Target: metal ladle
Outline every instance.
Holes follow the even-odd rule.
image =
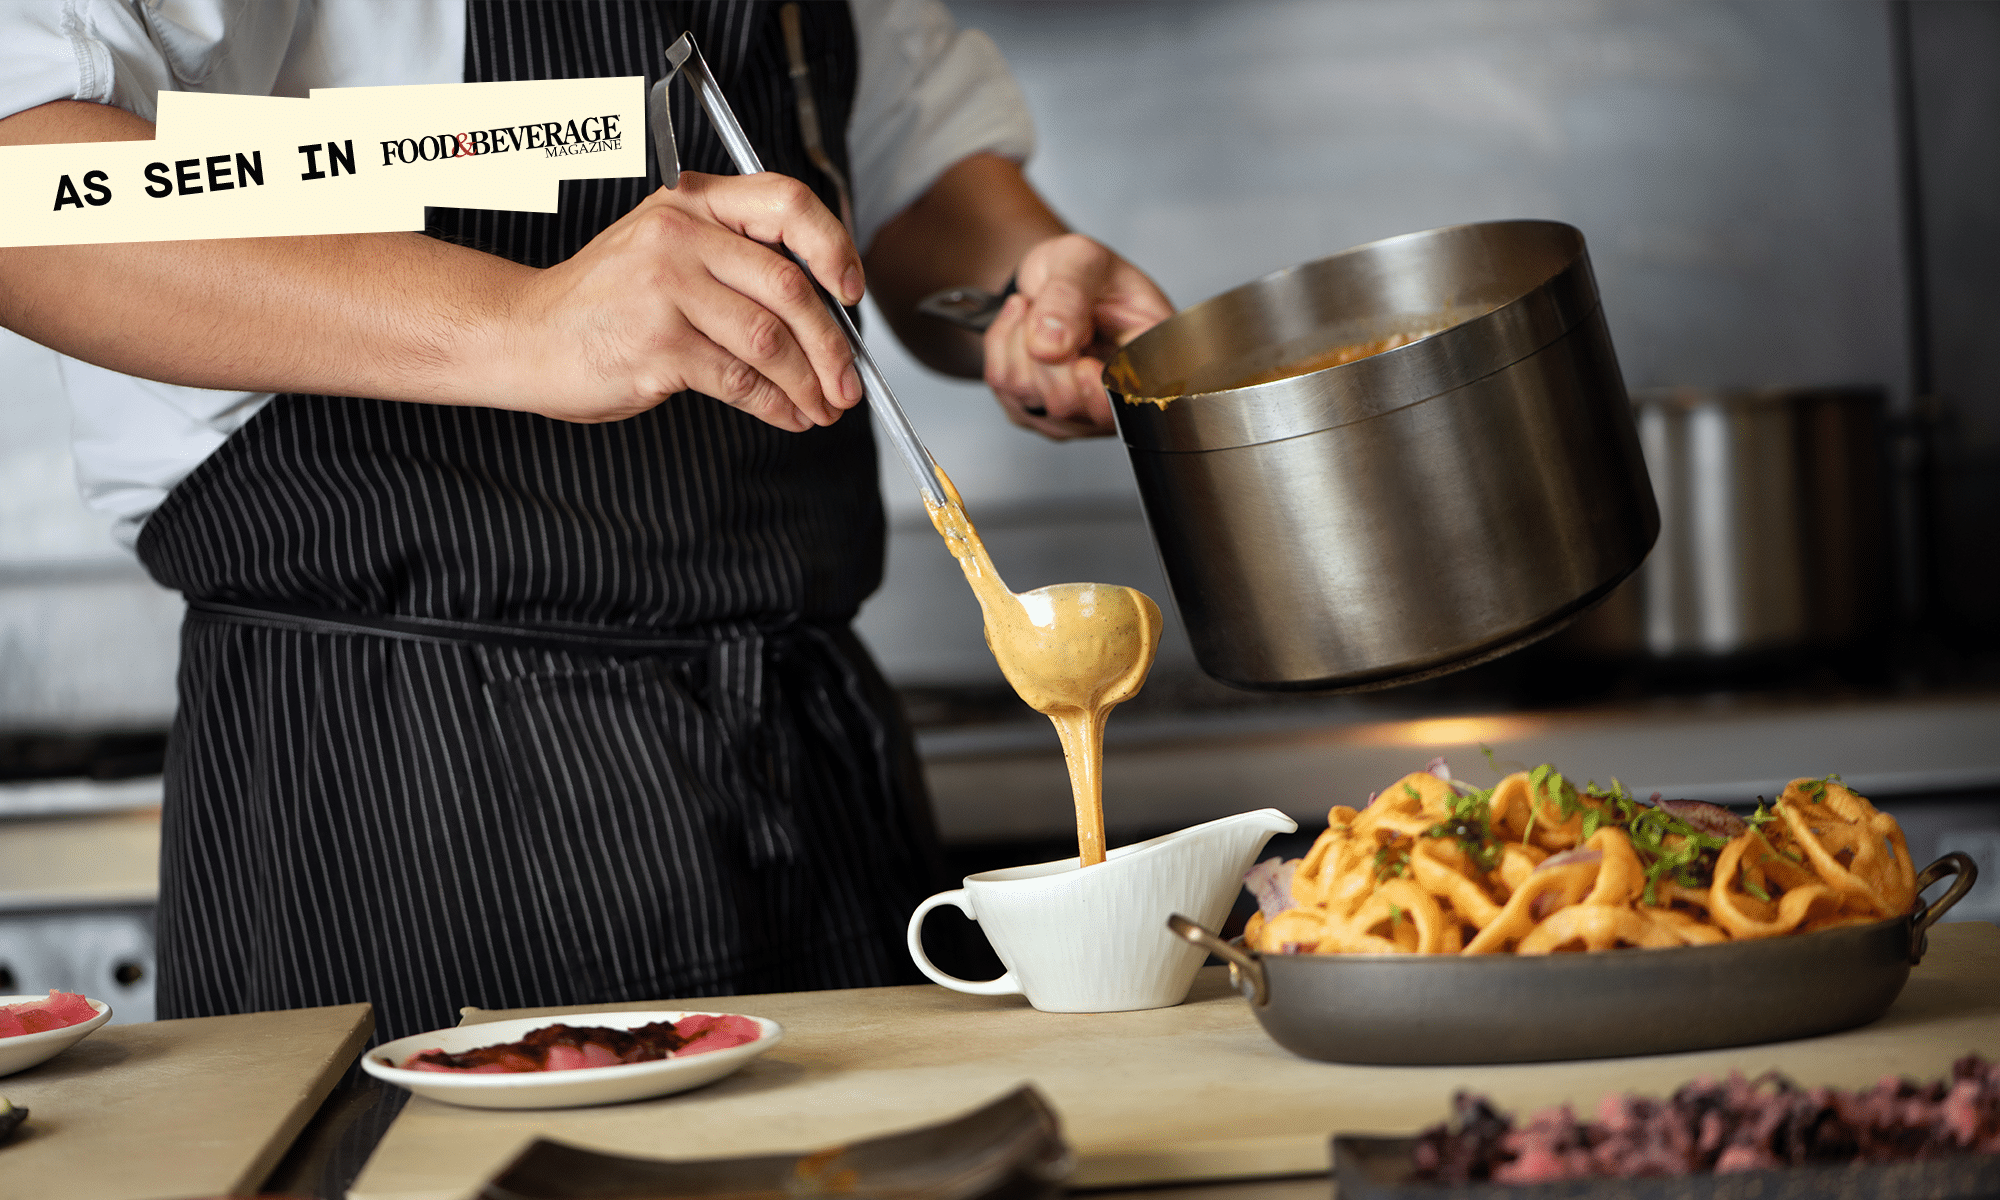
[[[928,511],[961,565],[980,602],[989,645],[1008,680],[1028,704],[1049,716],[1061,735],[1077,801],[1081,866],[1102,862],[1106,851],[1100,798],[1103,725],[1110,708],[1138,691],[1156,654],[1161,614],[1152,599],[1128,587],[1098,584],[1058,584],[1015,595],[1005,588],[951,488],[915,431],[842,305],[815,280],[815,290],[842,330],[854,354],[869,399],[922,493]],[[680,173],[666,90],[675,74],[684,73],[740,173],[755,174],[764,168],[691,37],[684,32],[665,52],[670,69],[649,93],[648,115],[664,186],[677,187]],[[780,245],[779,250],[805,269],[797,257]]]
[[[669,190],[677,186],[681,170],[672,129],[667,91],[675,74],[684,73],[740,174],[762,173],[763,166],[689,33],[684,33],[664,52],[670,69],[649,92],[648,117],[663,183]],[[928,506],[943,506],[946,502],[938,484],[936,464],[876,364],[845,308],[815,280],[810,269],[790,250],[779,245],[777,249],[805,270],[822,302],[839,325],[853,353],[868,398],[884,422],[887,435],[913,477]]]

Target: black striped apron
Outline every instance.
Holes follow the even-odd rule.
[[[626,422],[581,426],[510,411],[297,395],[279,396],[173,491],[144,527],[138,551],[155,578],[189,597],[163,825],[159,1015],[171,1018],[372,1000],[381,1040],[454,1023],[459,1006],[506,1007],[880,984],[910,978],[901,932],[907,913],[935,880],[936,844],[909,740],[890,693],[847,625],[881,576],[883,522],[866,411],[803,434],[782,433],[709,398],[685,393]],[[589,1],[474,3],[468,9],[466,80],[660,74],[663,48],[690,27],[768,166],[811,182],[832,207],[834,189],[805,159],[776,4]],[[565,259],[644,196],[657,180],[565,181],[559,215],[433,209],[432,232],[540,267]],[[846,4],[802,5],[815,98],[841,169],[857,58]],[[725,153],[693,103],[675,104],[676,136],[689,169],[731,173]]]

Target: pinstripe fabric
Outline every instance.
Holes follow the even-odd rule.
[[[846,624],[881,574],[882,524],[872,441],[859,411],[828,429],[786,435],[707,398],[684,393],[643,416],[610,425],[572,425],[512,412],[311,396],[280,396],[179,486],[143,529],[139,553],[156,578],[196,600],[584,631],[650,632],[690,639],[685,653],[450,643],[191,613],[183,632],[180,708],[169,755],[160,913],[162,1017],[373,1000],[381,1040],[451,1023],[460,1005],[517,1006],[883,983],[908,977],[901,922],[930,884],[936,849],[912,753],[889,692]],[[663,46],[691,27],[768,164],[816,183],[800,144],[775,4],[572,1],[496,4],[475,0],[468,9],[467,80],[658,73]],[[646,193],[638,179],[566,182],[559,215],[434,210],[432,231],[541,266],[565,258]],[[843,130],[854,83],[853,35],[845,5],[804,5],[820,111]],[[677,134],[689,167],[727,172],[721,146],[683,104]]]

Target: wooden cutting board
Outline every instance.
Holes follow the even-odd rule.
[[[975,1107],[1028,1080],[1055,1104],[1080,1161],[1074,1187],[1324,1172],[1331,1132],[1407,1133],[1442,1119],[1456,1088],[1480,1090],[1516,1111],[1568,1101],[1588,1110],[1604,1094],[1632,1090],[1664,1094],[1697,1076],[1781,1069],[1804,1085],[1864,1086],[1888,1074],[1937,1077],[1968,1050],[2000,1058],[2000,928],[1977,922],[1934,928],[1928,954],[1887,1016],[1868,1027],[1827,1037],[1701,1053],[1567,1063],[1469,1067],[1366,1067],[1314,1062],[1293,1056],[1268,1039],[1218,967],[1205,970],[1187,1004],[1139,1013],[1080,1015],[1037,1013],[1018,997],[975,997],[926,986],[601,1006],[701,1010],[717,1007],[774,1018],[786,1029],[785,1041],[737,1075],[705,1088],[648,1102],[593,1109],[503,1112],[463,1109],[415,1097],[403,1111],[350,1193],[350,1200],[463,1200],[537,1135],[618,1152],[692,1159],[808,1150],[939,1121]],[[534,1014],[473,1011],[468,1023]]]
[[[249,1196],[256,1191],[343,1072],[356,1058],[374,1028],[370,1005],[355,1005],[103,1027],[44,1064],[0,1079],[0,1095],[31,1110],[29,1122],[0,1148],[0,1200],[155,1200],[162,1197]]]

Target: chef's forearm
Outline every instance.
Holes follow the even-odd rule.
[[[866,254],[870,292],[901,341],[925,364],[944,373],[973,378],[982,375],[983,355],[981,337],[915,311],[915,304],[926,295],[955,286],[976,286],[994,292],[1004,287],[1028,249],[1068,230],[1027,181],[1019,164],[994,154],[976,154],[954,165],[925,194],[881,228]]]
[[[848,345],[800,269],[769,248],[779,242],[795,250],[822,284],[851,304],[860,300],[864,270],[845,230],[803,184],[771,173],[724,177],[685,172],[678,188],[656,191],[563,262],[543,270],[413,233],[24,248],[0,251],[0,323],[64,352],[119,371],[168,382],[227,389],[306,392],[515,409],[582,423],[624,419],[687,389],[704,392],[784,430],[829,424],[863,397]],[[63,101],[0,120],[0,139],[20,143],[149,138],[152,126],[117,109]]]
[[[506,298],[531,268],[411,233],[11,248],[0,251],[0,324],[62,352],[109,368],[167,382],[214,388],[347,394],[451,403],[495,403],[486,375],[501,348],[490,344],[504,323]],[[0,144],[150,139],[152,124],[115,107],[59,101],[0,120]]]

